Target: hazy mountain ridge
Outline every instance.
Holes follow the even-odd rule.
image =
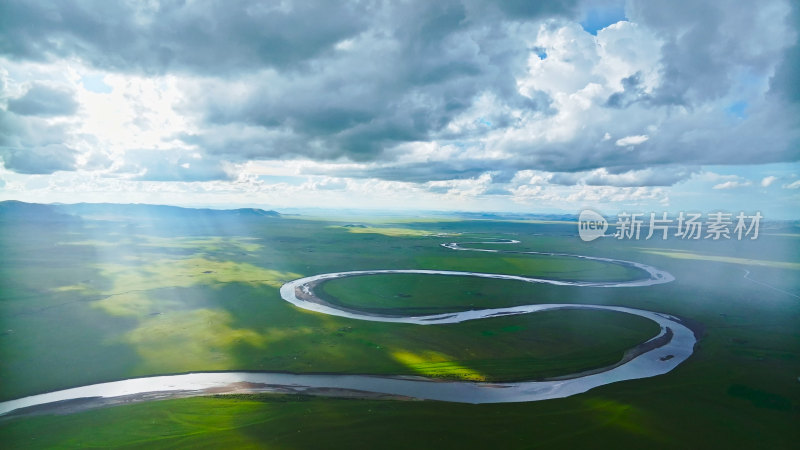
[[[60,221],[77,220],[81,218],[106,219],[133,219],[137,218],[158,219],[194,219],[209,218],[214,219],[239,218],[280,217],[280,214],[274,211],[254,208],[223,209],[191,208],[163,205],[139,204],[87,203],[69,204],[38,204],[10,200],[0,202],[0,218],[9,218],[45,221]]]

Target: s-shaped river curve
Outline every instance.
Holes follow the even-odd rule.
[[[558,256],[598,261],[634,268],[646,273],[648,277],[636,280],[595,282],[556,280],[510,275],[472,272],[411,269],[368,270],[320,274],[291,281],[281,286],[280,293],[283,299],[302,309],[358,320],[433,325],[554,310],[573,309],[614,311],[640,316],[655,322],[662,328],[659,335],[640,345],[634,355],[609,368],[549,380],[496,383],[433,380],[421,377],[320,374],[300,374],[265,372],[208,372],[137,378],[85,386],[26,397],[0,403],[0,416],[24,408],[39,407],[66,401],[79,401],[84,406],[198,395],[209,395],[230,392],[273,392],[312,393],[318,395],[341,395],[354,392],[366,395],[382,395],[465,403],[491,403],[522,402],[561,398],[585,392],[593,388],[620,381],[651,377],[667,373],[683,362],[692,354],[696,340],[694,332],[673,315],[626,307],[585,304],[537,304],[416,316],[392,316],[368,313],[329,304],[314,295],[314,287],[326,280],[346,277],[383,274],[421,274],[480,277],[569,286],[596,287],[622,287],[649,286],[675,280],[671,274],[648,265],[615,259],[557,253],[509,251],[462,247],[458,243],[441,244],[451,250]],[[486,242],[469,242],[463,244],[515,244],[515,239]]]

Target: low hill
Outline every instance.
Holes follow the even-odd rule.
[[[7,220],[11,219],[20,220],[51,221],[78,220],[78,218],[106,220],[145,220],[149,221],[162,220],[214,220],[260,218],[277,218],[281,215],[274,211],[252,208],[226,209],[201,209],[162,205],[135,204],[91,203],[65,204],[35,204],[11,200],[0,202],[0,219]]]

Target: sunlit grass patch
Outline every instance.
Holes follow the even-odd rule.
[[[104,247],[113,247],[121,245],[136,245],[144,247],[150,247],[176,249],[192,249],[198,252],[209,253],[223,251],[256,252],[264,247],[256,242],[260,239],[251,237],[232,236],[182,237],[165,237],[145,235],[123,236],[113,241],[94,239],[89,239],[59,242],[58,245]]]
[[[429,231],[406,228],[390,227],[377,227],[355,226],[348,227],[346,226],[334,226],[330,228],[339,228],[347,230],[351,233],[362,234],[379,234],[391,237],[414,237],[429,236],[436,233]]]
[[[170,287],[188,287],[196,285],[238,282],[254,286],[265,285],[273,287],[279,287],[286,282],[301,277],[299,274],[262,268],[248,263],[229,261],[217,261],[198,256],[182,259],[163,258],[146,265],[132,266],[108,263],[97,266],[104,276],[112,280],[112,288],[106,293],[117,294],[135,290],[139,291]]]
[[[653,425],[649,423],[648,417],[643,410],[631,404],[621,402],[605,398],[590,398],[584,401],[584,402],[594,414],[597,422],[605,427],[615,427],[626,433],[648,436],[653,438],[657,436]]]
[[[459,379],[469,381],[486,381],[486,376],[472,369],[460,365],[449,356],[438,352],[430,351],[426,351],[415,353],[403,350],[397,350],[391,353],[393,358],[421,375],[431,377],[446,377],[450,379]]]
[[[230,313],[215,309],[195,309],[197,310],[169,312],[148,318],[142,321],[138,327],[122,336],[122,340],[134,346],[136,351],[142,358],[141,373],[164,372],[194,370],[218,370],[230,368],[235,361],[230,351],[236,345],[245,344],[258,347],[265,344],[266,338],[255,331],[232,327],[233,319]]]
[[[226,250],[232,250],[246,252],[255,252],[261,249],[262,245],[254,242],[260,239],[249,237],[221,237],[217,236],[205,237],[175,237],[137,236],[145,241],[141,246],[165,248],[193,249],[204,252],[216,252]]]
[[[670,250],[646,248],[640,248],[641,252],[678,259],[698,260],[727,263],[751,266],[761,266],[784,269],[800,270],[800,263],[780,261],[754,259],[724,256],[703,254],[691,252],[675,250]]]
[[[66,285],[50,289],[54,292],[79,292],[85,294],[90,294],[93,290],[91,287],[83,283],[79,283],[71,285]]]
[[[127,292],[116,295],[113,295],[91,303],[91,306],[102,310],[106,313],[113,316],[126,316],[143,317],[150,314],[157,314],[154,310],[155,303],[148,294],[140,292]],[[163,301],[158,305],[163,308],[165,305]]]
[[[106,241],[95,239],[90,240],[70,241],[57,242],[59,243],[57,245],[81,246],[104,247],[111,247],[119,245],[121,242],[119,241]],[[130,243],[130,240],[127,239],[123,241],[125,243]]]

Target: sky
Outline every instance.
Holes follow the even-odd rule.
[[[586,207],[611,214],[620,211],[761,211],[767,219],[800,218],[800,4],[787,0],[552,1],[299,1],[158,1],[0,1],[0,198],[44,203],[107,202],[233,207],[480,211],[533,213],[576,212]]]

